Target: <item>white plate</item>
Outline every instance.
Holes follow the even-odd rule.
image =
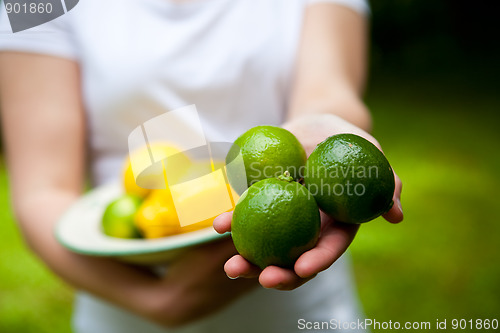
[[[57,240],[64,246],[74,252],[89,255],[97,256],[114,257],[129,262],[146,264],[159,263],[170,260],[183,250],[189,247],[208,242],[228,236],[228,233],[221,235],[216,232],[210,227],[186,233],[155,239],[124,239],[107,236],[101,231],[101,219],[106,206],[113,200],[123,193],[122,187],[117,182],[92,190],[86,194],[67,210],[57,224],[55,232]]]

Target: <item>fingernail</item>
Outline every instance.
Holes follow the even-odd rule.
[[[403,213],[401,202],[398,198],[397,203],[397,205],[400,211]]]
[[[263,286],[263,288],[268,289],[278,289],[282,287],[282,286],[283,285],[279,284],[278,285],[270,287]]]
[[[239,278],[239,276],[233,277],[230,276],[226,274],[229,279],[234,280],[235,280]]]

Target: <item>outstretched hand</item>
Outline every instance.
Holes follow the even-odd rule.
[[[258,278],[259,282],[263,287],[284,290],[291,290],[296,288],[313,278],[317,274],[331,266],[347,249],[352,242],[359,228],[358,224],[347,224],[335,221],[321,211],[321,231],[319,239],[315,247],[300,256],[291,270],[275,266],[269,266],[262,270],[249,262],[240,255],[234,255],[224,264],[224,270],[229,278]],[[332,135],[343,133],[352,133],[363,137],[381,149],[380,145],[376,139],[365,131],[359,128],[337,116],[324,114],[309,115],[288,123],[283,126],[294,134],[303,145],[308,156],[321,141]],[[403,216],[400,199],[402,184],[399,178],[395,173],[395,190],[393,198],[394,204],[390,210],[382,216],[391,223],[402,222]],[[214,221],[214,229],[220,233],[230,232],[231,228],[232,212],[219,215]]]
[[[345,251],[354,238],[359,226],[335,222],[325,214],[321,213],[322,227],[321,234],[318,242],[314,248],[302,254],[296,262],[293,269],[287,269],[275,266],[269,266],[262,270],[258,267],[250,263],[240,255],[235,255],[226,262],[224,269],[229,278],[258,278],[261,285],[266,288],[272,288],[282,290],[291,290],[296,288],[313,278],[316,274],[332,265]],[[217,232],[222,233],[229,232],[231,227],[232,212],[228,212],[217,217],[214,221],[214,227]]]

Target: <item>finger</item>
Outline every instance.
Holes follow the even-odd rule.
[[[394,203],[390,210],[382,216],[388,221],[392,223],[398,223],[402,221],[404,216],[403,217],[403,213],[401,203],[401,198],[400,200],[402,189],[402,183],[399,177],[395,173],[395,189],[393,199]]]
[[[257,266],[253,265],[246,260],[240,255],[234,255],[225,263],[224,268],[226,275],[230,278],[234,279],[239,277],[248,278],[254,278],[260,275],[261,270]]]
[[[313,277],[312,276],[306,279],[301,278],[291,270],[275,266],[267,266],[262,272],[259,277],[259,282],[263,287],[267,288],[271,288],[281,290],[292,290],[300,286],[306,282]]]
[[[294,265],[294,269],[297,275],[303,278],[307,278],[316,274],[330,267],[346,250],[353,240],[359,228],[359,224],[346,224],[337,222],[333,222],[325,227],[315,247],[301,255]]]
[[[231,224],[233,211],[230,212],[226,212],[221,214],[214,219],[213,223],[213,227],[217,233],[221,234],[231,231]]]

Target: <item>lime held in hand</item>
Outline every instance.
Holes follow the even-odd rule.
[[[243,193],[235,207],[231,226],[233,241],[238,252],[249,261],[263,269],[270,265],[291,268],[302,253],[314,247],[318,239],[320,230],[320,216],[318,207],[313,197],[304,186],[294,181],[289,177],[280,176],[280,179],[272,178],[259,181]]]
[[[140,234],[135,225],[134,221],[134,217],[141,204],[141,199],[134,195],[126,194],[111,202],[107,207],[102,218],[102,229],[105,234],[112,237],[123,238],[140,238]]]
[[[313,195],[322,210],[337,221],[348,223],[361,223],[369,221],[388,211],[393,205],[392,199],[395,188],[394,173],[384,154],[374,145],[362,137],[352,134],[338,134],[328,138],[317,146],[307,160],[304,178],[305,185]]]
[[[226,163],[228,166],[241,154],[244,164],[245,174],[242,175],[240,169],[236,172],[232,172],[231,168],[228,168],[228,174],[229,180],[236,192],[241,193],[248,187],[257,182],[264,179],[277,177],[288,171],[293,179],[299,180],[302,176],[302,172],[306,161],[306,154],[301,144],[295,136],[287,130],[279,127],[271,126],[256,126],[238,137],[229,151],[226,158]],[[242,179],[246,176],[246,181],[242,181]]]

